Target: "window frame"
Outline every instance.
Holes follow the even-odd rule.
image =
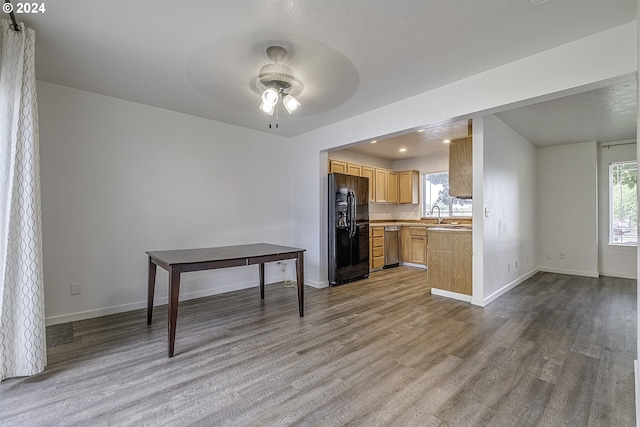
[[[620,161],[614,161],[609,163],[608,178],[608,190],[609,194],[608,211],[608,245],[612,247],[621,248],[636,248],[638,245],[638,240],[637,219],[632,225],[631,218],[626,220],[626,224],[622,223],[622,218],[615,218],[614,209],[614,184],[613,179],[614,167],[631,164],[635,166],[636,180],[636,189],[631,193],[636,195],[635,200],[636,206],[635,211],[637,217],[637,184],[638,164],[637,160],[624,160]],[[635,241],[624,242],[624,235],[632,230],[635,225]],[[617,227],[613,224],[617,220],[618,222]],[[625,209],[621,204],[619,210]],[[622,192],[622,185],[619,183]],[[620,201],[622,204],[622,195]],[[615,230],[619,230],[618,234]],[[616,241],[620,238],[620,242]]]

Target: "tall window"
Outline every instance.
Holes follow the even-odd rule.
[[[452,217],[459,216],[472,217],[472,200],[460,199],[449,195],[449,176],[448,172],[440,172],[438,173],[431,173],[423,174],[423,217],[429,217],[434,205],[439,207],[441,212],[441,217]],[[433,216],[437,216],[437,209],[434,209]]]
[[[609,243],[613,245],[630,245],[637,246],[638,237],[637,228],[637,161],[613,162],[609,167],[609,185],[610,191],[609,216],[610,220]]]

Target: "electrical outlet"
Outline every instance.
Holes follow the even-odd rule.
[[[552,258],[551,254],[548,252],[546,254],[546,258],[547,260],[551,260]]]
[[[515,263],[515,267],[517,270],[518,266],[518,262],[516,259]]]
[[[78,283],[72,283],[70,286],[70,293],[72,296],[81,294],[81,285]]]
[[[507,266],[507,270],[510,271],[510,263],[508,263]]]
[[[279,261],[275,264],[280,265],[281,271],[284,272],[286,271],[286,264],[287,266],[286,262],[282,261]]]
[[[566,259],[565,252],[561,252],[560,254],[560,258],[561,260],[565,260]]]

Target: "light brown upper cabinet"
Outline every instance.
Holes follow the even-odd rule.
[[[342,161],[334,160],[329,160],[329,173],[339,173],[346,174],[347,172],[347,163]]]
[[[388,171],[384,169],[375,169],[375,202],[384,203],[388,202]]]
[[[451,196],[467,199],[472,198],[472,188],[473,183],[472,178],[472,136],[452,140],[449,146],[449,192]]]
[[[419,204],[420,200],[419,191],[420,171],[396,171],[330,159],[328,166],[329,173],[340,173],[365,177],[369,178],[369,203],[375,203],[406,204]]]
[[[358,176],[362,176],[362,166],[357,164],[348,163],[347,166],[347,174],[352,175]]]
[[[361,176],[369,178],[369,202],[375,202],[375,187],[376,189],[375,182],[376,184],[375,175],[375,168],[362,165],[362,174]]]
[[[398,173],[399,179],[399,198],[398,203],[403,204],[420,204],[419,191],[420,171],[410,170],[412,171],[403,171]]]
[[[387,195],[388,193],[387,202],[389,203],[398,204],[398,172],[392,171],[388,171],[388,178],[387,182],[388,184],[388,188]]]

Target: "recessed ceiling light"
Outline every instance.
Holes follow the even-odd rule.
[[[408,150],[405,148],[401,148],[397,151],[401,152],[405,152]]]
[[[536,5],[545,3],[549,0],[530,0],[530,3]]]
[[[374,140],[370,141],[371,144],[375,144],[377,141],[378,140]]]
[[[444,141],[443,139],[443,143],[447,144],[451,142],[449,139],[445,139]]]
[[[426,130],[424,129],[421,129],[417,130],[418,133],[423,132]]]

